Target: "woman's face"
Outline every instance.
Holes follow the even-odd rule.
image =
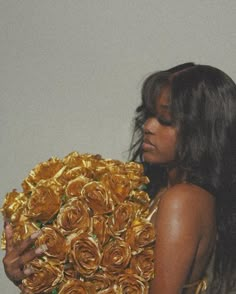
[[[171,162],[175,160],[175,155],[177,136],[177,131],[176,126],[172,125],[172,119],[170,114],[169,107],[168,89],[163,89],[160,95],[157,99],[156,110],[156,116],[149,117],[144,124],[144,131],[142,148],[143,152],[143,158],[145,162],[153,163],[158,164],[166,164]]]

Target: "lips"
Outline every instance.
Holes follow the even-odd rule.
[[[152,150],[156,147],[154,145],[148,138],[144,138],[144,140],[142,146],[143,151],[147,151]]]

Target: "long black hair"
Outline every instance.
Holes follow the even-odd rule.
[[[164,86],[170,89],[170,110],[173,122],[178,128],[178,137],[176,151],[176,164],[178,177],[186,181],[200,186],[212,193],[216,200],[217,241],[216,242],[213,293],[227,293],[236,283],[235,277],[231,276],[236,272],[236,86],[232,79],[219,69],[206,65],[196,65],[192,63],[186,63],[170,69],[152,74],[145,80],[142,89],[142,103],[136,110],[133,134],[130,151],[131,159],[142,161],[142,151],[141,146],[143,138],[143,124],[155,108],[156,100]],[[162,166],[144,163],[145,171],[150,180],[148,191],[152,198],[167,182],[166,168]]]

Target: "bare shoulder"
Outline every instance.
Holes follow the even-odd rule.
[[[206,224],[211,224],[214,213],[214,205],[215,207],[214,197],[210,193],[198,186],[184,183],[185,184],[178,184],[172,187],[165,192],[161,198],[157,215],[157,227],[163,226],[163,223],[168,224],[176,228],[178,227],[181,231],[185,228],[190,231],[194,229],[196,233],[202,234],[203,229]]]
[[[160,202],[160,206],[167,206],[169,207],[182,209],[194,207],[196,209],[205,209],[214,205],[214,196],[204,189],[198,186],[192,184],[184,183],[180,183],[182,184],[177,184],[167,190],[164,194]]]

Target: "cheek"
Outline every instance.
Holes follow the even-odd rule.
[[[165,130],[160,138],[160,146],[161,150],[165,156],[167,160],[173,160],[175,156],[177,139],[176,130],[171,129],[169,130]]]

